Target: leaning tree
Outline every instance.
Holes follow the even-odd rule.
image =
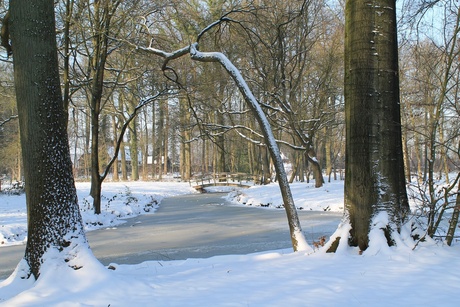
[[[244,100],[250,109],[258,124],[262,133],[265,144],[267,147],[274,166],[287,217],[291,240],[294,251],[302,251],[311,250],[307,243],[302,230],[293,198],[290,188],[279,148],[270,125],[266,116],[262,109],[261,104],[257,100],[239,70],[226,55],[220,52],[204,52],[199,50],[199,44],[201,39],[214,28],[222,25],[228,22],[235,22],[228,16],[233,12],[228,12],[215,22],[211,23],[198,34],[195,42],[172,52],[167,52],[163,50],[155,48],[152,44],[148,47],[143,47],[138,45],[132,44],[137,50],[156,55],[162,57],[164,60],[162,68],[164,72],[174,70],[169,65],[170,62],[186,55],[190,56],[192,60],[199,62],[208,62],[219,64],[233,80]]]

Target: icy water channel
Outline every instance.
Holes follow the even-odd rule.
[[[88,232],[87,236],[94,254],[105,266],[111,263],[126,264],[134,264],[150,260],[164,261],[169,260],[181,260],[189,258],[205,258],[218,255],[233,254],[245,254],[270,250],[289,249],[291,245],[286,217],[284,210],[277,210],[238,206],[225,201],[223,193],[206,193],[178,196],[164,199],[159,208],[155,213],[128,219],[126,223],[115,228],[104,229]],[[299,210],[299,215],[304,233],[309,243],[324,235],[328,236],[333,233],[340,221],[342,214],[334,212],[320,212]],[[0,268],[0,279],[6,278],[13,270],[24,252],[24,246],[1,247]]]

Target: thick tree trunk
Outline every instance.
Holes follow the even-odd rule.
[[[373,218],[380,212],[387,212],[390,223],[385,231],[388,239],[390,232],[397,231],[409,210],[405,187],[404,166],[402,152],[399,95],[398,65],[396,29],[395,0],[381,0],[370,2],[350,0],[346,1],[345,68],[346,147],[345,205],[352,226],[350,243],[365,251],[370,241],[368,236]]]
[[[16,172],[17,172],[15,176],[12,177],[15,178],[16,181],[21,181],[23,180],[22,175],[23,171],[22,170],[23,162],[21,158],[22,154],[21,146],[20,142],[20,138],[18,138],[18,143],[17,148],[18,148],[17,152],[18,154],[16,164],[17,164],[16,168]]]
[[[97,176],[92,176],[91,179],[91,192],[90,194],[93,199],[93,205],[94,213],[96,214],[100,214],[101,212],[101,206],[102,186],[102,180],[98,172]]]
[[[11,39],[14,46],[14,62],[16,94],[19,117],[23,160],[26,185],[26,197],[28,217],[28,239],[24,258],[29,265],[31,274],[38,278],[42,266],[46,259],[42,256],[50,249],[59,249],[64,260],[69,256],[69,250],[75,247],[71,242],[81,237],[79,244],[86,243],[72,172],[72,167],[66,130],[66,118],[62,116],[64,111],[60,86],[55,30],[54,3],[50,0],[17,0],[10,2]]]

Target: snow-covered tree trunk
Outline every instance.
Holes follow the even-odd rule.
[[[204,62],[216,62],[221,64],[232,78],[255,116],[263,133],[265,141],[274,164],[275,169],[287,216],[291,237],[292,244],[295,251],[309,250],[310,248],[306,242],[301,227],[285,170],[279,149],[269,123],[260,105],[252,93],[238,69],[233,64],[224,54],[217,52],[201,52],[197,50],[198,44],[193,44],[190,48],[190,53],[193,60]]]
[[[219,63],[233,79],[244,99],[250,108],[258,123],[262,132],[268,150],[273,161],[278,181],[283,200],[289,226],[292,244],[294,251],[307,251],[311,250],[303,234],[295,205],[282,159],[280,151],[270,125],[259,103],[253,94],[240,72],[226,56],[219,52],[200,52],[198,49],[198,42],[205,33],[215,26],[228,19],[222,18],[211,24],[200,32],[195,43],[172,52],[166,52],[162,50],[151,47],[143,47],[136,45],[132,45],[138,50],[159,56],[165,59],[162,68],[164,71],[170,69],[167,64],[173,60],[189,54],[193,60],[203,62],[212,62]]]
[[[345,98],[346,120],[346,158],[345,205],[352,228],[350,242],[352,246],[358,246],[364,251],[369,245],[369,232],[376,227],[381,228],[389,244],[392,244],[391,235],[396,232],[404,221],[409,210],[405,186],[404,168],[402,148],[399,94],[398,57],[396,25],[395,0],[378,0],[370,2],[348,0],[346,4],[345,51]],[[380,215],[388,217],[387,226],[372,220]]]
[[[20,126],[20,130],[26,188],[26,195],[28,219],[28,239],[24,258],[30,267],[30,272],[36,279],[40,275],[42,266],[46,263],[45,255],[50,249],[58,250],[59,259],[63,264],[76,254],[75,248],[89,248],[86,241],[73,178],[66,126],[66,119],[63,108],[59,76],[55,29],[54,4],[53,0],[10,0],[10,23],[12,45],[14,45],[14,75]]]

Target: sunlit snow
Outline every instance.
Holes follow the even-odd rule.
[[[358,250],[342,244],[336,254],[327,254],[317,249],[312,253],[301,252],[293,253],[290,249],[265,252],[255,254],[218,256],[205,259],[193,259],[170,261],[149,261],[134,265],[111,264],[111,270],[103,266],[87,250],[71,261],[84,266],[77,270],[49,260],[40,278],[34,283],[29,279],[21,279],[25,274],[25,263],[20,261],[12,276],[0,282],[0,306],[7,306],[458,306],[458,295],[460,288],[460,250],[458,243],[452,247],[429,241],[420,244],[413,250],[413,242],[404,230],[398,247],[392,247],[382,251],[372,247],[381,239],[381,233],[371,234],[371,249],[359,255]],[[126,183],[104,183],[103,188],[103,210],[107,213],[96,219],[89,219],[92,214],[88,208],[82,208],[84,218],[90,230],[95,224],[101,227],[120,222],[124,218],[145,212],[146,205],[155,198],[159,203],[163,197],[193,192],[187,183],[130,182]],[[323,188],[315,189],[314,184],[298,183],[291,186],[297,207],[307,210],[343,211],[343,182],[326,183]],[[10,244],[21,244],[25,236],[25,197],[0,195],[0,232],[4,242],[0,252]],[[265,186],[258,186],[233,194],[228,198],[239,199],[241,206],[253,206],[269,203],[273,206],[259,210],[275,209],[281,198],[276,184]],[[87,206],[89,183],[78,183],[77,187],[81,207]],[[345,224],[340,226],[333,236],[343,236],[348,233],[349,227]],[[373,219],[376,224],[386,222],[386,217],[382,215]],[[48,259],[53,259],[53,253],[48,253]]]

